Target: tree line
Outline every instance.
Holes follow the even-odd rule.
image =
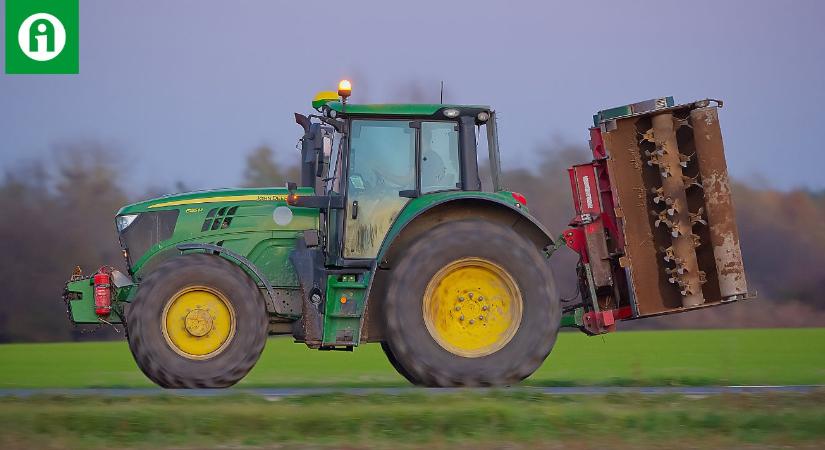
[[[6,168],[0,181],[0,286],[4,287],[0,303],[0,342],[81,340],[90,336],[69,324],[61,298],[63,284],[77,264],[89,273],[105,263],[124,269],[113,220],[115,212],[125,204],[176,190],[154,188],[139,192],[125,184],[125,168],[118,166],[117,151],[92,141],[69,144],[56,149],[56,158],[22,163]],[[739,180],[732,187],[741,235],[741,243],[750,286],[760,294],[758,300],[667,318],[646,320],[631,324],[629,328],[784,326],[824,326],[825,320],[825,226],[825,193],[803,190],[781,191]],[[571,164],[588,160],[587,152],[583,148],[556,143],[535,150],[536,164],[530,169],[504,169],[502,176],[505,187],[526,194],[530,211],[552,231],[561,231],[573,215],[566,169]],[[272,148],[262,146],[250,152],[241,179],[244,186],[282,186],[286,180],[298,181],[297,165],[278,165]],[[575,257],[571,251],[560,250],[552,259],[563,297],[575,294]],[[91,338],[110,338],[118,334],[110,327],[102,327]]]

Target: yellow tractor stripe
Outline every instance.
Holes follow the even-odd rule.
[[[155,204],[149,206],[149,208],[154,208],[183,205],[208,203],[227,202],[250,201],[266,202],[277,201],[286,201],[287,197],[287,194],[272,194],[268,195],[264,194],[256,194],[254,195],[226,196],[221,196],[171,201],[163,202]]]

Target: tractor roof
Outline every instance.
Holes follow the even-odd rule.
[[[474,115],[481,111],[491,111],[491,107],[484,105],[466,105],[444,104],[355,104],[347,103],[345,111],[347,115],[371,115],[394,116],[432,116],[445,109],[457,109],[463,115]],[[336,101],[325,104],[331,109],[339,113],[344,112],[344,106],[340,101]]]

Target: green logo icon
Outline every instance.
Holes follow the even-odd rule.
[[[6,31],[5,42],[7,74],[77,74],[79,70],[79,53],[78,49],[79,39],[78,20],[79,0],[6,0]]]

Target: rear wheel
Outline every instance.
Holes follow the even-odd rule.
[[[388,360],[396,371],[411,383],[418,385],[422,383],[421,382],[408,373],[404,367],[400,365],[397,359],[386,341],[382,341],[381,346],[384,353]]]
[[[254,365],[263,349],[267,335],[267,315],[260,292],[254,282],[237,266],[217,256],[202,254],[190,254],[170,259],[145,278],[127,312],[128,341],[137,364],[148,377],[160,386],[169,388],[228,387],[243,378]]]
[[[560,324],[560,306],[549,264],[533,243],[504,225],[480,220],[463,220],[440,225],[415,240],[405,251],[399,263],[393,268],[385,305],[387,352],[399,372],[412,382],[429,386],[502,385],[516,383],[533,373],[542,363],[553,347]]]

